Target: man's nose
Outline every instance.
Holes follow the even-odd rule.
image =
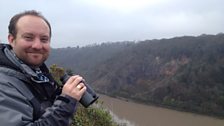
[[[42,44],[40,40],[41,39],[35,39],[35,41],[33,43],[32,48],[37,49],[41,49],[42,48]]]

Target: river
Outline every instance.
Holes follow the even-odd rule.
[[[119,121],[122,123],[124,123],[129,126],[224,126],[224,120],[211,117],[192,113],[186,112],[182,112],[165,108],[159,107],[151,106],[125,101],[118,99],[110,97],[104,95],[100,95],[100,101],[103,101],[103,107],[108,109],[111,110],[114,115],[114,119]]]

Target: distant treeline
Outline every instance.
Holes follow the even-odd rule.
[[[195,112],[222,117],[224,117],[224,34],[221,33],[216,35],[187,36],[171,38],[171,39],[148,40],[137,42],[127,42],[105,43],[97,45],[92,45],[84,47],[71,47],[67,48],[53,49],[48,64],[56,64],[65,68],[73,71],[84,76],[89,84],[93,86],[98,92],[117,97],[121,97],[148,104],[153,104],[170,107],[181,110]]]

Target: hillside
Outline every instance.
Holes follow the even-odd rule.
[[[48,64],[57,64],[62,67],[70,69],[86,77],[87,82],[93,86],[98,92],[107,94],[116,97],[122,97],[149,104],[155,104],[183,110],[196,112],[224,117],[224,45],[224,34],[219,34],[215,35],[203,35],[195,37],[191,36],[176,37],[171,39],[147,40],[136,43],[127,42],[102,44],[79,48],[78,47],[70,48],[53,49]]]

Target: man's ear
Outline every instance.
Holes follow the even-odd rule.
[[[13,47],[15,43],[15,37],[11,34],[8,35],[8,40],[9,44]]]

